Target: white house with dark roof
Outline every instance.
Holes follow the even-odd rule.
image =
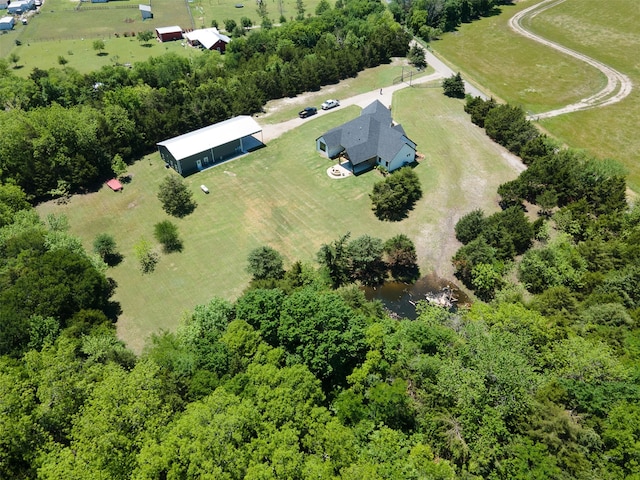
[[[347,159],[354,174],[359,174],[372,168],[376,165],[384,166],[388,171],[393,171],[403,166],[415,162],[417,144],[407,137],[401,125],[395,124],[392,119],[390,110],[377,100],[363,109],[359,117],[329,131],[316,139],[316,150],[329,158],[334,158],[341,156]]]
[[[251,116],[238,116],[227,120],[157,143],[160,155],[165,164],[173,168],[179,173],[184,176],[194,173],[235,157],[264,146],[262,142],[252,136],[263,131],[260,126]]]

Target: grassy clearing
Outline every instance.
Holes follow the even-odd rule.
[[[473,208],[495,209],[495,190],[497,185],[517,175],[501,156],[501,149],[487,139],[483,132],[468,123],[460,101],[448,99],[435,89],[406,89],[395,94],[393,106],[396,117],[427,158],[416,168],[426,195],[406,220],[398,223],[381,223],[373,216],[368,196],[373,184],[382,178],[375,172],[339,180],[329,178],[325,172],[332,162],[315,153],[313,140],[327,130],[359,114],[358,107],[351,107],[312,119],[250,155],[186,178],[199,204],[193,215],[176,221],[185,247],[181,254],[162,255],[157,271],[147,276],[140,274],[132,246],[143,236],[152,242],[154,224],[166,218],[156,197],[159,182],[168,173],[156,153],[132,165],[133,181],[119,194],[105,188],[97,192],[75,197],[67,204],[48,203],[37,207],[42,215],[52,212],[67,214],[73,233],[79,235],[88,249],[97,234],[105,232],[114,235],[125,258],[123,262],[108,272],[119,284],[116,295],[124,310],[118,324],[120,335],[134,348],[139,350],[148,334],[161,328],[173,329],[185,311],[216,296],[234,300],[242,291],[250,278],[244,269],[248,252],[265,243],[282,252],[289,263],[298,259],[312,263],[320,246],[347,232],[354,238],[366,233],[385,239],[399,233],[406,233],[414,240],[419,251],[419,261],[423,272],[436,270],[441,276],[450,274],[450,258],[457,246],[453,236],[453,226],[460,216]],[[198,189],[205,183],[212,193],[205,195]]]
[[[121,0],[100,4],[95,4],[66,0],[46,0],[39,12],[30,18],[28,25],[17,24],[14,30],[0,36],[0,56],[5,57],[15,51],[24,60],[23,65],[30,71],[32,67],[47,68],[55,65],[59,54],[70,60],[76,59],[80,71],[89,71],[106,63],[116,54],[127,61],[144,60],[151,54],[158,55],[166,50],[180,50],[180,42],[172,42],[160,46],[153,40],[151,48],[142,46],[136,39],[124,38],[146,30],[153,30],[160,26],[179,25],[185,29],[192,28],[192,20],[186,3],[173,0],[154,0],[153,5],[154,18],[143,21],[138,6],[140,2],[132,0]],[[106,55],[96,58],[83,54],[87,52],[97,54],[92,48],[93,39],[104,39],[107,44]],[[69,51],[81,56],[72,59]],[[22,47],[16,47],[16,39],[22,43]]]
[[[512,6],[503,6],[501,14],[468,24],[462,25],[457,32],[445,35],[442,40],[431,44],[432,48],[454,64],[463,74],[472,78],[479,84],[491,91],[494,96],[522,106],[527,112],[541,112],[560,107],[585,97],[603,87],[607,83],[604,75],[584,63],[561,54],[550,48],[541,46],[512,32],[507,25],[508,20],[518,11],[536,2],[524,1]]]
[[[257,11],[257,6],[256,1],[252,0],[247,1],[243,0],[190,0],[189,4],[196,28],[207,27],[211,26],[212,20],[216,20],[220,28],[224,28],[224,21],[228,19],[234,19],[238,25],[242,17],[246,17],[250,19],[254,25],[260,25],[261,21]],[[268,17],[275,23],[279,23],[281,14],[289,21],[293,20],[297,15],[296,0],[278,0],[277,2],[273,1],[267,3],[267,9]],[[315,10],[320,0],[305,0],[303,3],[305,11],[305,16],[315,14]],[[242,5],[241,9],[235,6]]]
[[[153,30],[157,27],[163,26],[178,25],[185,29],[192,28],[192,21],[185,1],[169,0],[154,0],[152,5],[153,19],[142,20],[141,14],[138,7],[141,2],[133,0],[121,0],[104,3],[89,3],[66,0],[46,0],[39,13],[33,17],[22,35],[25,41],[44,41],[85,38],[107,38],[116,34],[122,35],[145,30]]]
[[[191,57],[203,54],[200,50],[190,47],[184,47],[178,42],[157,43],[154,39],[149,46],[144,46],[135,38],[113,38],[105,40],[104,54],[99,56],[93,48],[93,39],[61,40],[49,42],[27,43],[17,47],[10,46],[11,51],[15,51],[20,56],[19,67],[15,72],[17,75],[27,77],[36,67],[41,69],[60,68],[57,57],[62,56],[68,61],[67,65],[82,73],[88,73],[96,70],[106,65],[133,63],[146,60],[153,56],[158,56],[171,52],[182,56]]]
[[[447,35],[440,41],[431,45],[453,64],[461,66],[462,72],[490,91],[497,97],[533,112],[540,112],[567,104],[588,96],[603,86],[605,78],[592,68],[564,56],[546,47],[538,45],[511,32],[507,24],[508,19],[519,10],[533,5],[536,1],[526,0],[511,6],[505,6],[500,15],[462,26],[457,33]],[[598,0],[568,0],[534,17],[529,25],[535,32],[606,63],[629,76],[636,86],[640,84],[640,69],[637,62],[637,52],[640,47],[640,32],[637,27],[637,0],[614,0],[604,3]],[[629,171],[629,184],[636,192],[640,191],[640,138],[637,134],[638,116],[640,109],[640,92],[637,86],[629,97],[616,105],[575,113],[541,121],[541,126],[551,134],[570,146],[585,149],[600,158],[614,158],[622,162]]]

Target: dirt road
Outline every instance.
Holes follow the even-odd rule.
[[[512,17],[509,21],[509,25],[515,32],[541,44],[545,45],[572,57],[583,61],[601,71],[607,77],[607,85],[600,91],[587,98],[583,99],[576,103],[554,110],[533,115],[529,118],[534,120],[552,117],[568,113],[604,106],[619,102],[629,95],[632,90],[632,83],[627,76],[592,58],[537,35],[525,29],[522,25],[523,20],[529,20],[541,13],[564,2],[566,0],[544,0],[539,3],[523,10]]]

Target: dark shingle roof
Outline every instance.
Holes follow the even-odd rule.
[[[380,102],[376,101],[364,108],[359,117],[325,133],[322,137],[331,151],[339,147],[345,150],[352,164],[356,165],[377,156],[384,160],[391,160],[406,143],[415,148],[416,144],[408,138],[400,125],[393,125],[390,111]]]

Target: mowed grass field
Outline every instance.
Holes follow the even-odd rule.
[[[97,192],[73,197],[66,205],[52,202],[38,206],[39,214],[62,213],[68,216],[72,232],[81,237],[89,250],[96,235],[105,232],[114,236],[125,259],[107,273],[119,283],[115,298],[124,309],[118,323],[119,334],[133,349],[140,350],[150,333],[163,329],[174,329],[184,313],[216,296],[232,300],[241,294],[250,279],[245,270],[247,257],[251,250],[262,245],[271,245],[283,254],[288,265],[297,260],[313,263],[319,247],[350,231],[353,239],[366,233],[385,240],[399,233],[406,233],[416,243],[422,273],[435,272],[450,279],[451,271],[450,258],[458,247],[452,229],[460,216],[475,208],[497,209],[495,192],[498,185],[517,176],[515,170],[505,159],[503,151],[486,137],[483,131],[470,124],[460,101],[445,98],[439,89],[407,89],[395,93],[392,110],[425,157],[415,170],[421,180],[425,196],[406,219],[397,223],[379,222],[372,213],[369,195],[373,185],[381,176],[373,171],[358,177],[332,179],[325,172],[333,163],[315,152],[315,139],[327,130],[357,116],[360,109],[351,107],[314,118],[270,143],[263,149],[187,178],[186,182],[199,205],[193,214],[183,219],[174,219],[184,243],[183,253],[162,254],[156,271],[148,275],[141,275],[132,248],[142,237],[153,241],[153,225],[168,218],[157,199],[158,185],[164,177],[176,173],[165,169],[157,153],[145,158],[131,167],[132,181],[119,194],[103,188]],[[206,184],[211,193],[206,196],[198,187]]]
[[[24,43],[20,46],[9,46],[10,50],[15,52],[20,58],[17,69],[13,70],[16,75],[25,77],[29,76],[36,67],[45,70],[51,68],[62,68],[58,61],[59,56],[64,57],[67,62],[66,66],[70,67],[84,74],[97,70],[107,65],[133,63],[146,60],[151,57],[158,56],[171,52],[186,57],[194,57],[204,54],[201,50],[183,45],[179,42],[158,43],[153,39],[148,46],[144,46],[135,38],[120,38],[105,39],[105,49],[100,56],[93,48],[93,39],[63,40],[33,43]],[[217,51],[210,54],[218,55]]]
[[[623,101],[614,105],[542,120],[540,126],[568,146],[584,149],[599,158],[613,158],[624,164],[629,173],[629,186],[636,192],[640,192],[640,136],[637,129],[640,124],[640,64],[637,59],[640,48],[640,30],[636,24],[640,15],[640,3],[636,0],[568,0],[535,16],[527,25],[536,33],[594,58],[615,68],[630,77],[635,86],[632,94]],[[604,86],[605,78],[601,73],[583,63],[565,56],[551,49],[521,37],[509,29],[507,22],[516,12],[535,4],[539,0],[524,0],[512,6],[505,6],[499,15],[461,26],[457,32],[445,35],[442,40],[432,43],[433,49],[496,97],[513,104],[520,105],[528,112],[542,112],[577,101],[594,93]]]
[[[150,56],[173,51],[183,55],[194,55],[198,50],[183,47],[180,42],[169,42],[162,44],[153,39],[147,46],[142,44],[134,37],[139,31],[153,30],[157,27],[178,25],[185,29],[192,28],[192,22],[186,2],[178,0],[154,0],[153,5],[154,18],[143,21],[138,6],[140,2],[129,0],[119,0],[98,4],[65,0],[46,0],[38,13],[29,18],[28,26],[17,23],[12,31],[0,36],[0,56],[5,57],[14,52],[20,56],[18,74],[27,75],[36,67],[43,69],[59,66],[57,60],[59,56],[65,57],[69,65],[84,73],[91,71],[116,61],[123,63],[145,60]],[[101,56],[92,48],[95,39],[104,39],[106,48]],[[20,46],[16,46],[16,40],[20,42]]]
[[[536,32],[595,58],[627,75],[634,85],[631,95],[621,102],[610,106],[573,114],[565,118],[559,117],[542,121],[541,125],[566,143],[581,148],[585,148],[600,158],[613,158],[623,162],[629,173],[629,184],[636,193],[640,193],[640,31],[638,24],[640,17],[640,3],[636,0],[611,0],[605,3],[594,0],[567,0],[566,2],[534,18],[531,25]]]
[[[257,4],[256,0],[189,0],[189,6],[197,28],[211,26],[212,20],[216,20],[221,28],[224,28],[224,21],[228,19],[234,19],[238,25],[242,17],[246,17],[250,19],[254,25],[260,25],[261,21],[260,17],[257,12]],[[288,22],[295,19],[298,13],[297,10],[296,0],[272,0],[266,2],[268,16],[274,23],[278,23],[282,14]],[[310,15],[315,15],[315,9],[321,0],[303,0],[303,4],[305,12],[305,16]]]
[[[187,4],[184,0],[154,0],[151,5],[153,15],[152,19],[143,20],[139,8],[140,3],[148,5],[150,3],[133,0],[116,0],[103,3],[95,3],[66,0],[45,0],[38,14],[33,16],[24,31],[22,39],[28,41],[44,41],[75,38],[108,38],[116,34],[122,35],[145,30],[153,30],[157,27],[177,25],[185,29],[193,28]]]
[[[239,25],[242,17],[249,17],[255,26],[260,24],[255,1],[244,4],[229,0],[154,0],[152,4],[153,19],[142,20],[138,0],[115,0],[104,3],[80,2],[76,0],[46,0],[37,14],[31,14],[27,26],[17,22],[13,30],[0,35],[0,56],[5,58],[13,52],[20,56],[16,73],[26,76],[36,67],[45,69],[59,66],[57,57],[62,56],[75,68],[81,72],[86,73],[113,62],[128,63],[145,60],[149,57],[172,51],[182,55],[194,55],[193,49],[183,47],[180,42],[157,43],[154,39],[149,45],[143,46],[134,36],[139,32],[166,26],[178,25],[184,29],[210,27],[214,19],[223,31],[225,19],[234,19]],[[275,22],[279,21],[281,10],[288,21],[297,15],[296,0],[283,0],[267,4],[269,17]],[[102,56],[92,49],[95,38],[105,40],[106,46]],[[319,0],[304,2],[307,14],[313,14]],[[23,44],[17,47],[16,40]],[[240,9],[235,5],[244,5]]]

